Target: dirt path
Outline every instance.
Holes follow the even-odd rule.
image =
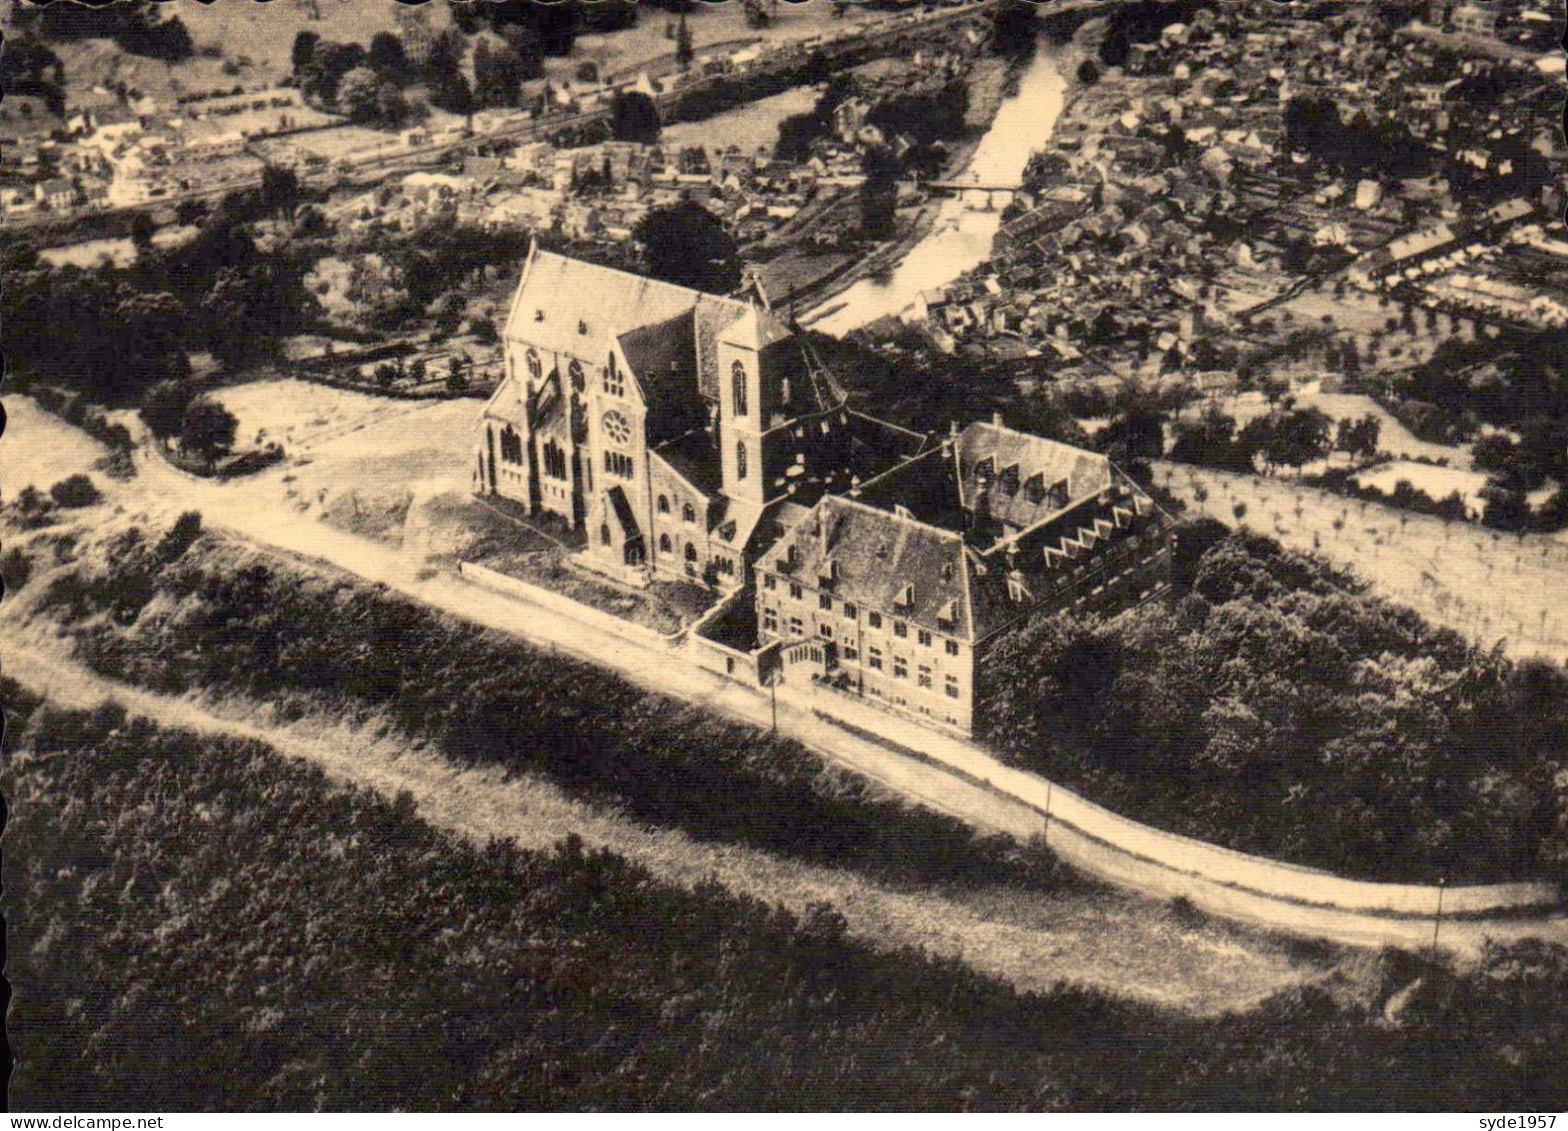
[[[879,885],[853,873],[794,862],[741,846],[698,842],[678,831],[649,827],[572,799],[549,783],[532,777],[507,778],[499,769],[460,769],[437,754],[378,728],[354,728],[317,717],[282,724],[256,705],[156,695],[104,679],[61,657],[57,645],[8,621],[6,625],[6,674],[63,707],[90,708],[112,700],[162,725],[265,742],[285,755],[320,767],[335,778],[371,788],[389,797],[407,789],[430,824],[480,843],[492,836],[509,837],[525,848],[546,848],[569,833],[633,859],[661,879],[689,887],[710,880],[804,914],[814,903],[829,902],[845,915],[854,936],[878,947],[910,946],[961,958],[976,969],[1029,991],[1044,991],[1065,980],[1151,1004],[1201,1015],[1245,1009],[1277,990],[1322,976],[1324,968],[1290,956],[1282,946],[1208,923],[1183,923],[1159,905],[1102,891],[1039,893],[1000,888],[973,891],[901,890]]]

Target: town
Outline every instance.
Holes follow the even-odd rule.
[[[1568,308],[1562,11],[1543,0],[574,0],[546,5],[279,0],[240,19],[234,5],[12,3],[0,63],[0,329],[8,362],[0,456],[0,638],[17,1110],[1556,1110],[1566,1101],[1559,1056],[1568,1026]]]

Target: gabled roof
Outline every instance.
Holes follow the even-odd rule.
[[[758,568],[800,579],[815,589],[832,562],[836,567],[834,597],[892,615],[937,632],[973,640],[974,628],[967,575],[970,567],[962,537],[907,517],[876,509],[845,497],[824,496],[809,515],[769,550]],[[796,563],[788,567],[789,547],[796,547]],[[943,619],[950,611],[953,621]]]
[[[701,339],[705,329],[710,336],[751,309],[744,303],[699,292],[635,274],[577,260],[536,248],[531,249],[505,330],[507,338],[536,344],[541,348],[602,362],[616,339],[631,330],[667,322],[683,314],[699,311],[697,338]]]
[[[1112,485],[1111,468],[1106,456],[993,424],[975,423],[966,428],[956,439],[957,469],[961,501],[968,510],[981,511],[1013,527],[1028,527],[1069,505]]]

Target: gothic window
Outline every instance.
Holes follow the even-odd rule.
[[[567,459],[565,451],[552,439],[545,446],[543,453],[546,475],[559,480],[568,480],[567,465]]]
[[[662,494],[658,496],[657,505],[658,512],[662,514],[670,514],[670,505],[668,496]]]
[[[737,441],[736,448],[736,457],[737,479],[746,479],[748,472],[748,462],[747,449],[744,441]]]
[[[684,555],[686,562],[695,563],[698,559],[698,551],[693,543],[688,542],[685,547]]]
[[[518,465],[524,463],[522,439],[509,424],[502,432],[500,438],[500,449],[503,462]]]
[[[682,512],[682,517],[684,522],[690,524],[695,524],[696,520],[696,512],[690,503],[683,505]]]
[[[604,458],[605,471],[609,474],[624,479],[633,479],[635,475],[633,459],[624,453],[614,452],[604,452]]]
[[[624,381],[616,366],[614,353],[609,356],[608,363],[603,378],[603,389],[606,394],[617,397],[624,396]]]
[[[542,362],[536,349],[528,349],[525,359],[526,366],[531,377],[536,380],[540,378],[542,374]]]
[[[605,414],[602,420],[603,432],[610,443],[618,447],[625,447],[630,442],[632,430],[629,422],[620,412],[612,411]]]
[[[668,534],[660,534],[658,545],[660,553],[668,554],[672,552],[671,540]]]
[[[579,360],[574,359],[570,363],[568,369],[572,390],[579,393],[583,392],[585,388],[585,377],[583,365]]]
[[[734,414],[738,417],[743,417],[747,415],[748,407],[747,403],[746,372],[741,362],[737,361],[732,366],[732,380],[734,404]]]

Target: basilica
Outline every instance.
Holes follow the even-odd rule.
[[[476,491],[513,500],[533,513],[552,512],[586,537],[582,563],[627,585],[677,579],[714,589],[735,631],[699,639],[730,673],[758,678],[803,665],[814,679],[935,725],[970,733],[988,684],[1006,677],[987,663],[998,642],[1036,617],[1064,611],[1117,611],[1164,591],[1172,522],[1141,488],[1103,455],[1006,428],[998,418],[931,437],[856,412],[808,339],[758,302],[706,294],[537,249],[530,252],[504,331],[505,376],[480,415],[474,470]]]

